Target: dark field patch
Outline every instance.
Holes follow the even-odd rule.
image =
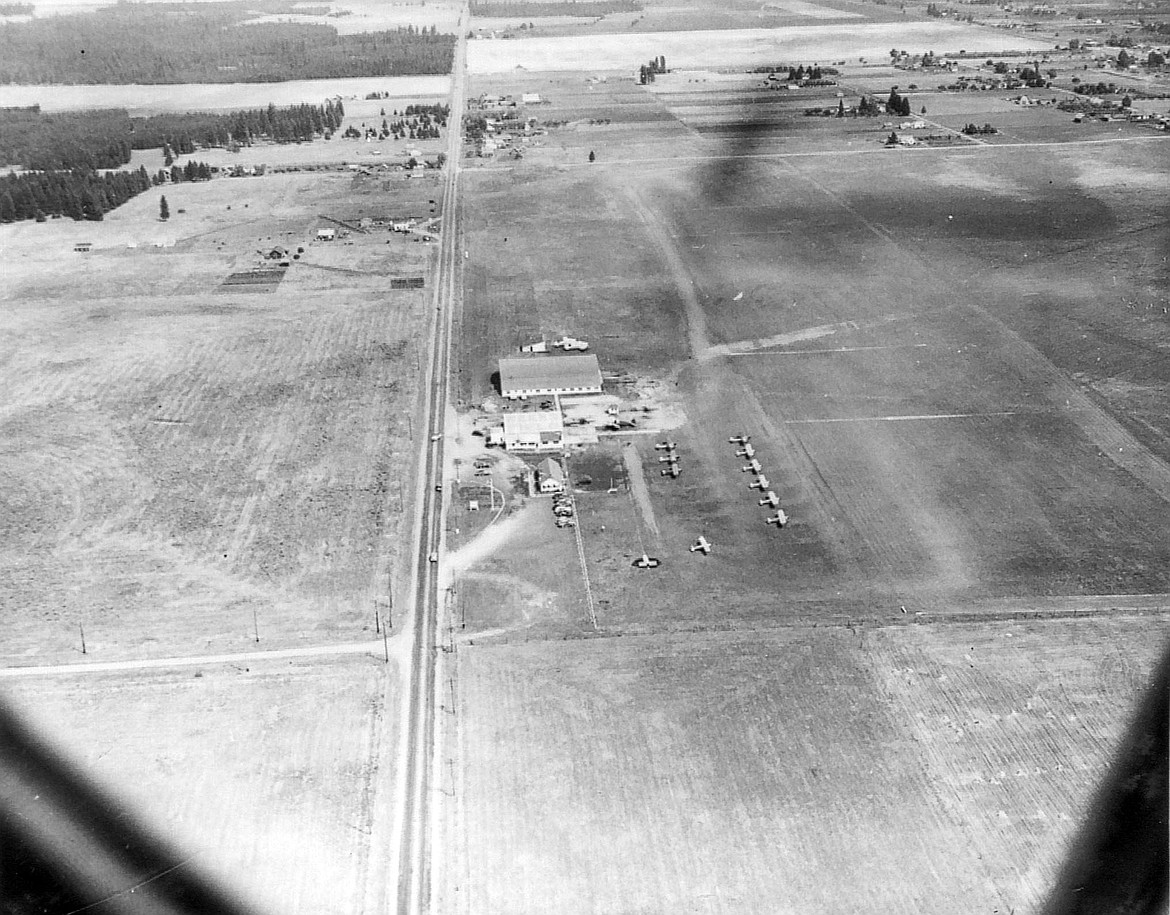
[[[270,293],[275,291],[285,276],[286,268],[258,268],[250,270],[234,272],[227,277],[221,284],[218,291],[223,292],[243,292]]]

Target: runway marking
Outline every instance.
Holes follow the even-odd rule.
[[[898,415],[809,419],[788,420],[784,421],[784,425],[868,422],[889,421],[923,421],[970,418],[999,417],[1022,415],[1020,411],[997,411],[995,412],[984,412],[908,415]]]
[[[932,344],[922,343],[914,344],[902,344],[880,345],[794,350],[752,350],[727,352],[722,354],[731,357],[756,356],[780,356],[820,354],[846,353],[873,350],[887,350],[911,348],[927,348]]]
[[[701,353],[700,358],[705,359],[726,355],[741,355],[778,346],[782,346],[809,341],[833,335],[843,331],[859,331],[914,317],[910,314],[888,314],[865,322],[849,321],[820,325],[799,330],[756,339],[735,341],[731,343],[709,346]]]

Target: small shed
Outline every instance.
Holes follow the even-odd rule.
[[[92,249],[92,242],[76,242],[73,247],[73,250],[78,253],[89,253]]]
[[[336,237],[336,228],[327,227],[325,228],[318,228],[316,234],[317,239],[323,241],[333,241]]]
[[[565,475],[561,464],[550,457],[541,462],[537,468],[539,479],[539,488],[541,493],[554,493],[563,492],[565,488]]]

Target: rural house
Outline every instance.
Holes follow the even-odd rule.
[[[539,488],[541,493],[556,493],[564,491],[566,483],[564,471],[561,465],[550,457],[541,462],[537,468],[539,479]]]

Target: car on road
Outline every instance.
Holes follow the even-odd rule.
[[[438,561],[439,555],[437,551],[433,551],[429,554],[428,561],[432,563],[437,563]]]

